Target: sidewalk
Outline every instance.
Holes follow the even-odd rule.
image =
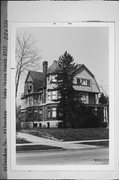
[[[23,138],[28,141],[32,143],[18,144],[17,145],[17,146],[21,146],[26,145],[24,146],[31,145],[41,145],[52,146],[59,147],[65,149],[82,149],[86,148],[90,149],[91,147],[91,149],[98,148],[98,146],[92,145],[88,145],[80,144],[82,142],[91,142],[95,141],[93,142],[99,141],[97,142],[102,141],[106,141],[104,140],[95,140],[91,141],[93,140],[81,141],[70,141],[68,142],[56,141],[44,138],[35,136],[33,135],[28,134],[19,132],[17,135],[18,138]],[[78,142],[79,144],[77,144]]]

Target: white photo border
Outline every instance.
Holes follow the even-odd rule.
[[[114,54],[114,38],[115,26],[115,22],[80,22],[74,23],[62,22],[56,23],[11,23],[10,27],[9,28],[9,35],[8,50],[9,48],[8,55],[9,60],[8,67],[8,85],[7,89],[9,89],[8,95],[7,106],[8,117],[9,117],[7,129],[8,129],[7,137],[8,141],[8,166],[10,171],[26,171],[30,172],[39,171],[80,171],[103,171],[114,170],[114,118],[115,120],[114,113],[114,63],[115,59]],[[16,28],[20,27],[51,27],[55,28],[56,27],[71,27],[69,28],[76,27],[108,27],[109,29],[109,101],[110,99],[109,108],[109,120],[110,118],[109,125],[109,165],[32,165],[16,165],[16,142],[15,144],[16,138],[16,126],[15,105],[15,70],[16,72],[15,65],[15,48]]]

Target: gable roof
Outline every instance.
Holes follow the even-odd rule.
[[[90,70],[83,64],[78,64],[77,70],[74,72],[74,75],[76,75],[84,70],[86,70],[94,79],[94,76]]]
[[[41,72],[33,71],[29,71],[27,76],[26,79],[25,84],[29,76],[30,75],[33,81],[34,89],[34,91],[38,91],[40,89],[44,87],[44,80],[45,78],[43,73]]]

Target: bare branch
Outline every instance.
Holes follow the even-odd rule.
[[[40,63],[39,63],[41,58],[40,55],[39,51],[36,47],[36,44],[31,35],[22,35],[18,36],[17,34],[16,41],[16,49],[15,54],[16,52],[15,56],[16,60],[16,78],[15,76],[16,84],[16,96],[17,98],[17,94],[19,83],[20,78],[22,78],[26,72],[30,69],[34,68],[34,69],[38,68]]]

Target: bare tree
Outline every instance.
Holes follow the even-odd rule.
[[[24,75],[28,70],[35,69],[35,71],[37,67],[37,70],[40,64],[40,60],[41,58],[39,54],[40,54],[40,53],[36,46],[36,42],[33,39],[31,35],[21,34],[22,35],[17,35],[16,40],[16,53],[15,57],[16,61],[16,75],[15,79],[16,83],[16,98],[17,96],[18,88],[20,80],[20,78],[24,76]]]

